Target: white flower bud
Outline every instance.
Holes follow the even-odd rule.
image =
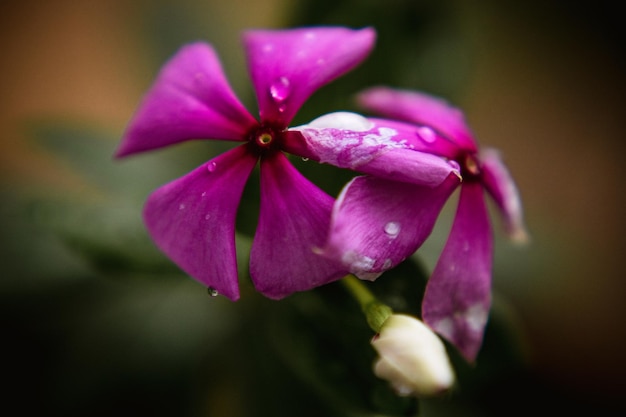
[[[394,314],[387,319],[382,326],[379,334],[374,337],[371,343],[380,356],[374,364],[374,372],[378,377],[389,381],[398,395],[405,396],[413,395],[420,397],[432,396],[446,391],[455,383],[455,376],[443,343],[434,332],[418,319],[406,315]]]

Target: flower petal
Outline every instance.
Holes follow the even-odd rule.
[[[236,212],[246,180],[256,163],[256,157],[246,151],[245,146],[240,146],[217,157],[186,175],[163,186],[151,194],[144,209],[144,219],[148,229],[157,246],[175,262],[184,271],[197,280],[233,300],[239,298],[234,232]]]
[[[227,81],[215,52],[211,46],[203,43],[195,43],[186,46],[179,50],[162,69],[153,85],[144,97],[125,134],[121,145],[116,154],[118,157],[162,147],[190,139],[246,140],[245,135],[257,122],[237,99]]]
[[[478,149],[472,133],[465,120],[462,112],[442,99],[426,94],[414,91],[395,89],[384,87],[372,87],[361,92],[357,97],[359,104],[365,109],[386,117],[414,123],[436,131],[450,140],[465,151],[474,152]],[[441,146],[441,155],[452,158],[456,155],[448,155],[449,144],[444,141],[438,140],[433,145]],[[422,139],[426,139],[433,134],[425,131]]]
[[[467,182],[462,185],[460,199],[450,235],[431,277],[428,281],[422,307],[423,320],[434,330],[455,345],[469,362],[474,361],[482,343],[483,335],[488,316],[491,299],[491,274],[493,251],[493,238],[486,205],[484,199],[482,185],[478,182]]]
[[[306,179],[296,170],[282,153],[277,153],[261,161],[261,195],[260,218],[251,251],[250,269],[251,277],[257,290],[270,298],[279,299],[297,291],[304,291],[333,281],[346,275],[347,271],[338,264],[316,254],[314,250],[323,244],[328,230],[333,199]]]
[[[430,234],[443,205],[458,184],[458,180],[453,174],[449,179],[438,187],[432,188],[366,176],[357,177],[348,183],[335,203],[328,241],[322,252],[327,257],[341,261],[350,272],[362,279],[374,280],[383,272],[397,265],[417,250]]]
[[[502,161],[498,152],[492,148],[481,151],[481,157],[483,176],[483,184],[496,203],[504,219],[506,231],[510,238],[516,242],[523,243],[527,242],[529,238],[524,224],[521,200],[518,190],[508,170]]]
[[[371,28],[356,30],[339,27],[312,27],[286,30],[257,30],[245,32],[244,38],[249,70],[255,88],[262,121],[271,121],[286,127],[302,105],[314,91],[352,69],[364,60],[371,50],[375,41],[375,31]]]
[[[452,164],[438,156],[414,150],[409,141],[416,137],[416,126],[378,119],[368,119],[358,114],[346,112],[326,114],[306,125],[295,127],[289,130],[301,132],[307,150],[297,149],[295,151],[320,162],[369,174],[382,178],[432,187],[437,186],[447,179],[451,172],[460,177],[457,163]],[[293,152],[294,145],[287,141],[287,149]]]

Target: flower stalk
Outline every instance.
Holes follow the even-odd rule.
[[[379,333],[384,322],[393,314],[393,310],[388,306],[377,299],[372,292],[368,289],[364,283],[355,276],[351,274],[343,278],[341,281],[347,289],[357,301],[366,317],[366,321],[370,327],[375,333]]]

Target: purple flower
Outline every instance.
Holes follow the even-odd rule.
[[[284,30],[255,30],[244,33],[244,42],[249,70],[256,94],[260,116],[259,122],[244,108],[229,86],[216,53],[210,45],[197,43],[183,47],[163,68],[131,121],[116,155],[120,157],[195,139],[218,139],[243,143],[204,164],[186,175],[163,186],[150,195],[144,209],[144,219],[149,232],[159,248],[193,278],[233,300],[239,299],[235,243],[235,217],[244,186],[256,163],[260,160],[261,205],[259,219],[250,254],[250,276],[257,290],[269,297],[277,299],[298,291],[307,290],[339,278],[347,273],[341,266],[314,253],[311,249],[324,243],[329,225],[333,199],[308,181],[291,165],[283,151],[297,154],[303,147],[300,132],[286,129],[305,100],[319,88],[355,67],[369,54],[375,40],[375,31],[370,28],[355,30],[344,28],[327,27]]]
[[[523,241],[526,236],[518,190],[496,151],[490,150],[479,152],[473,135],[466,123],[461,111],[448,105],[445,101],[420,93],[376,87],[359,94],[359,102],[365,108],[387,117],[414,124],[417,133],[407,143],[414,149],[444,158],[457,164],[463,178],[458,206],[450,235],[427,285],[422,306],[423,319],[433,329],[454,344],[469,362],[474,360],[480,348],[491,302],[491,276],[493,249],[493,237],[483,190],[492,197],[503,216],[506,231],[514,240]],[[443,204],[458,183],[446,182],[437,187],[427,188],[399,182],[391,183],[374,177],[362,177],[347,185],[335,204],[328,245],[343,254],[344,261],[356,260],[362,263],[355,268],[354,262],[348,267],[361,278],[373,279],[411,254],[421,245],[430,232]],[[355,254],[352,260],[348,254]]]

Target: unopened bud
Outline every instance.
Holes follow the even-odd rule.
[[[382,326],[380,333],[373,338],[372,344],[380,356],[374,364],[374,372],[378,377],[389,381],[398,395],[424,397],[440,394],[448,390],[455,383],[455,376],[444,346],[438,336],[419,320],[411,316],[395,314],[389,317]]]

